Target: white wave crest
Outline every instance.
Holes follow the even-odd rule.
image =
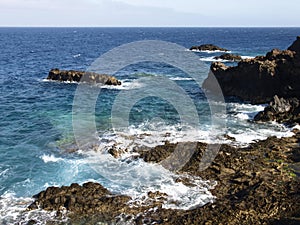
[[[209,62],[234,62],[231,60],[215,59],[216,56],[211,56],[209,57],[204,57],[200,58],[200,61]],[[251,59],[255,57],[249,56],[241,56],[242,59]]]
[[[6,193],[0,196],[0,224],[6,225],[11,224],[26,224],[31,221],[35,221],[37,225],[42,225],[46,224],[46,221],[51,222],[59,221],[55,218],[56,216],[56,212],[48,212],[43,210],[39,210],[26,211],[27,207],[35,200],[31,198],[20,197],[16,197],[14,193]],[[68,218],[64,216],[58,220],[62,223],[67,222]]]
[[[169,78],[170,80],[179,81],[186,81],[195,80],[193,78],[179,77],[173,77]]]
[[[201,52],[210,54],[217,53],[230,53],[233,51],[228,51],[214,50],[215,51],[207,50],[195,50],[197,49],[189,50],[188,48],[188,51],[197,52]]]
[[[48,155],[44,154],[40,157],[45,163],[54,162],[58,162],[64,160],[63,158],[59,158],[54,156],[55,155]]]
[[[176,178],[181,176],[173,173],[158,164],[147,163],[142,160],[126,161],[114,158],[108,154],[96,153],[94,152],[89,154],[87,161],[101,176],[109,180],[109,186],[106,187],[113,192],[131,196],[132,198],[131,204],[139,206],[140,205],[147,204],[148,196],[148,192],[158,192],[167,194],[166,199],[162,207],[167,208],[187,210],[195,207],[202,206],[214,200],[215,198],[209,190],[213,188],[216,184],[215,182],[205,181],[198,177],[189,177],[192,185],[187,186],[181,182],[176,182]]]

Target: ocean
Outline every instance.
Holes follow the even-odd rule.
[[[111,63],[117,64],[126,57],[135,57],[135,43],[155,43],[149,47],[156,48],[156,42],[172,47],[174,43],[186,52],[198,58],[200,65],[199,79],[204,80],[209,71],[209,65],[220,52],[192,52],[188,50],[191,46],[211,43],[227,49],[246,58],[262,55],[274,48],[286,49],[300,33],[300,28],[0,28],[0,168],[0,224],[24,224],[32,218],[42,224],[54,214],[39,210],[31,212],[24,212],[34,195],[50,186],[69,185],[76,182],[81,184],[87,181],[97,181],[114,193],[127,194],[139,200],[150,191],[159,191],[168,193],[170,200],[163,206],[169,208],[190,209],[215,200],[209,190],[215,186],[212,182],[194,178],[195,186],[189,187],[173,181],[177,174],[166,169],[160,165],[145,163],[141,160],[129,160],[135,147],[143,146],[152,147],[166,142],[197,141],[212,143],[229,143],[234,145],[245,146],[253,141],[265,139],[270,136],[292,136],[291,128],[274,123],[262,124],[254,124],[251,120],[257,112],[263,110],[264,105],[251,105],[235,99],[230,103],[214,102],[225,107],[226,112],[217,118],[226,124],[220,129],[213,127],[210,112],[211,106],[200,85],[188,74],[175,66],[158,61],[154,62],[146,60],[125,66],[113,74],[122,82],[122,86],[85,87],[86,95],[98,93],[94,105],[76,101],[76,96],[83,94],[75,83],[62,83],[45,80],[51,68],[82,70],[90,70],[100,57],[110,52],[115,53]],[[77,123],[89,124],[92,120],[91,134],[97,141],[98,152],[94,152],[90,146],[76,150],[76,128]],[[196,118],[192,115],[187,121],[194,120],[196,126],[192,128],[182,123],[188,103],[196,108]],[[76,109],[87,108],[94,112],[90,121],[89,114],[79,122],[75,120],[76,114]],[[121,158],[115,159],[106,152],[111,146],[127,152]],[[173,103],[167,98],[175,90],[181,90],[185,97]],[[127,106],[126,119],[120,115],[123,103]],[[180,59],[184,68],[190,66],[186,59]],[[236,139],[233,143],[224,137],[224,133]],[[147,82],[159,78],[157,82],[149,86]],[[192,63],[190,68],[197,72]],[[115,127],[115,123],[123,125]],[[172,55],[176,60],[178,55]]]

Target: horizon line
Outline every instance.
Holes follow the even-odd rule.
[[[8,25],[0,25],[0,28],[300,28],[300,26],[95,26],[91,25],[87,26],[58,26],[38,25],[16,25],[12,26]]]

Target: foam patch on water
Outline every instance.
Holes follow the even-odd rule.
[[[58,221],[62,223],[67,222],[68,218],[64,216],[60,218],[56,218],[56,212],[49,212],[42,210],[38,210],[26,211],[27,207],[33,202],[33,199],[31,198],[16,197],[13,193],[6,193],[0,196],[0,225],[21,224],[26,224],[31,221],[35,221],[37,225],[42,225],[46,224],[46,221],[50,222],[51,221],[53,222]]]
[[[109,184],[108,189],[113,192],[131,196],[133,199],[130,204],[139,205],[147,204],[148,197],[148,193],[158,191],[167,195],[163,205],[164,208],[181,209],[186,210],[201,206],[214,201],[215,197],[208,191],[213,188],[216,184],[215,182],[205,181],[198,177],[190,177],[191,182],[194,186],[188,186],[180,182],[174,181],[181,176],[180,175],[176,175],[158,164],[147,163],[142,160],[133,160],[131,161],[113,158],[112,155],[92,152],[87,159],[87,163],[102,176],[109,180]]]
[[[264,110],[265,105],[255,105],[247,104],[231,103],[227,104],[228,111],[228,115],[227,119],[228,121],[227,125],[228,135],[236,139],[235,145],[241,146],[245,146],[258,140],[264,140],[271,136],[275,136],[279,138],[284,137],[290,137],[294,135],[291,128],[285,126],[281,124],[274,122],[259,124],[252,121],[257,113]]]
[[[192,78],[178,77],[173,77],[169,78],[170,80],[179,81],[186,81],[195,80]]]
[[[219,59],[215,59],[216,56],[211,56],[209,57],[204,57],[200,58],[200,61],[209,62],[235,62],[232,60],[227,60]],[[240,57],[244,60],[245,59],[251,59],[255,57],[250,56],[242,56]]]
[[[96,85],[103,89],[107,89],[120,90],[128,90],[140,88],[144,85],[143,84],[138,82],[132,82],[132,80],[119,80],[121,81],[121,85]]]
[[[78,84],[78,82],[72,81],[62,81],[52,80],[44,78],[45,79],[40,80],[43,82],[53,82],[57,83],[70,84]]]
[[[242,59],[254,59],[256,57],[254,56],[241,56]]]
[[[110,132],[105,133],[99,137],[99,150],[102,151],[110,147],[125,150],[128,152],[132,151],[136,147],[145,146],[151,148],[162,145],[166,142],[172,143],[185,142],[194,142],[217,143],[224,143],[225,141],[224,137],[225,131],[221,129],[216,131],[211,129],[206,125],[202,126],[203,130],[193,128],[189,126],[173,125],[167,125],[162,122],[154,123],[148,121],[137,126],[131,126],[127,129],[122,131],[118,131]]]
[[[44,154],[40,157],[45,163],[54,162],[58,162],[64,160],[63,158],[56,157],[53,155],[48,155]]]
[[[198,52],[206,53],[210,54],[217,53],[230,53],[233,51],[228,51],[214,50],[215,51],[207,50],[200,50],[192,49],[194,50],[187,49],[187,51]]]
[[[73,58],[77,58],[81,56],[81,54],[77,54],[73,55]]]

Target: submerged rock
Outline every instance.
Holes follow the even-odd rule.
[[[219,62],[212,63],[211,68],[211,72],[203,84],[203,88],[209,90],[214,90],[215,83],[213,76],[215,76],[218,81],[224,96],[233,96],[238,97],[245,101],[249,101],[254,104],[267,103],[271,101],[275,95],[286,98],[297,97],[299,100],[300,96],[300,38],[298,37],[296,41],[286,50],[282,51],[277,49],[274,49],[266,54],[266,56],[258,56],[253,59],[245,59],[239,62],[237,66],[231,67]]]
[[[99,83],[107,85],[121,85],[121,82],[114,77],[109,75],[104,74],[100,74],[93,72],[88,72],[71,70],[67,70],[51,69],[48,75],[47,79],[49,80],[53,80],[63,82],[67,82],[65,81],[72,82],[78,82],[95,83],[93,84]]]
[[[242,59],[243,58],[239,55],[232,54],[226,53],[227,54],[223,54],[219,56],[214,57],[214,59],[219,60],[219,59],[223,60],[234,61],[238,62],[236,61],[241,61]]]
[[[229,50],[220,47],[212,44],[203,44],[205,45],[196,46],[192,46],[190,49],[190,50],[203,51],[217,51],[228,52]]]
[[[300,103],[299,99],[295,98],[287,98],[289,99],[280,98],[276,95],[274,98],[267,107],[265,107],[264,111],[258,113],[254,118],[254,120],[260,122],[275,121],[281,123],[287,123],[289,124],[296,123],[300,124]]]

